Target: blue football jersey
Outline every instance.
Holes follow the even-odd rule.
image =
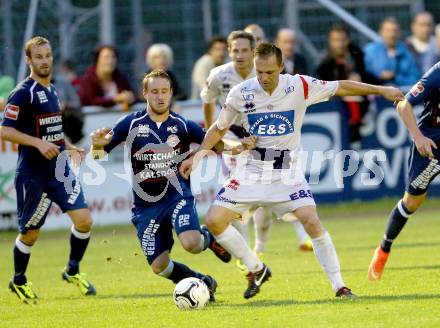
[[[64,150],[65,146],[64,135],[62,124],[62,117],[59,100],[54,86],[46,87],[29,77],[16,86],[9,96],[3,113],[4,117],[1,124],[8,127],[12,127],[23,133],[48,141],[60,146],[60,151]],[[34,174],[36,172],[42,173],[47,172],[53,173],[56,163],[56,158],[48,160],[39,152],[37,148],[29,146],[19,145],[17,172]]]
[[[152,121],[146,109],[128,115],[120,119],[112,130],[112,140],[103,150],[109,152],[117,145],[124,141],[130,161],[133,175],[132,180],[134,195],[134,205],[139,206],[152,206],[157,202],[163,200],[169,200],[173,198],[191,194],[190,181],[183,179],[178,172],[178,168],[182,160],[188,157],[191,143],[201,143],[205,134],[202,128],[192,121],[188,121],[177,114],[171,113],[166,121],[160,123]]]
[[[412,88],[406,95],[407,100],[414,106],[418,104],[423,103],[424,108],[418,120],[418,125],[422,133],[426,136],[437,142],[440,142],[440,65],[440,61],[429,70],[423,76]]]

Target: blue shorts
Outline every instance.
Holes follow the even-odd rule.
[[[53,200],[61,209],[64,212],[88,207],[86,203],[81,185],[78,178],[73,179],[70,190],[66,190],[64,183],[59,181],[53,176],[48,177],[24,174],[18,172],[15,177],[15,187],[17,195],[17,213],[19,229],[20,233],[26,233],[27,230],[32,230],[39,229],[44,223]]]
[[[409,159],[409,170],[408,179],[406,187],[406,191],[412,195],[420,195],[425,193],[431,182],[440,172],[440,149],[433,149],[434,159],[430,159],[427,157],[422,157],[413,143],[411,147],[411,151]]]
[[[132,222],[137,229],[137,233],[141,246],[150,266],[156,258],[165,251],[171,251],[174,242],[172,229],[173,231],[173,227],[177,235],[183,232],[193,230],[200,231],[200,226],[195,204],[195,198],[191,195],[177,198],[170,201],[165,200],[152,207],[143,207],[137,206],[132,209]]]

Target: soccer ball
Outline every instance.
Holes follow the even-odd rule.
[[[180,281],[176,286],[173,294],[174,302],[178,308],[183,310],[200,309],[204,307],[208,304],[210,297],[209,290],[206,284],[201,280],[197,278],[192,277],[186,278]]]

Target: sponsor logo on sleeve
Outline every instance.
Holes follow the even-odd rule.
[[[17,120],[20,111],[20,107],[15,105],[9,104],[7,104],[5,108],[5,110],[4,117],[13,120]]]
[[[410,92],[413,97],[417,97],[419,94],[423,93],[425,89],[424,90],[424,85],[420,82],[419,82],[411,88]]]

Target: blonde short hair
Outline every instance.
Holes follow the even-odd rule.
[[[159,54],[164,56],[166,59],[168,66],[167,64],[168,67],[172,66],[173,62],[173,52],[171,48],[171,47],[166,44],[162,43],[156,43],[158,44],[154,44],[148,48],[147,55],[146,54],[147,65],[151,68],[152,68],[152,64],[153,58],[154,57]]]

